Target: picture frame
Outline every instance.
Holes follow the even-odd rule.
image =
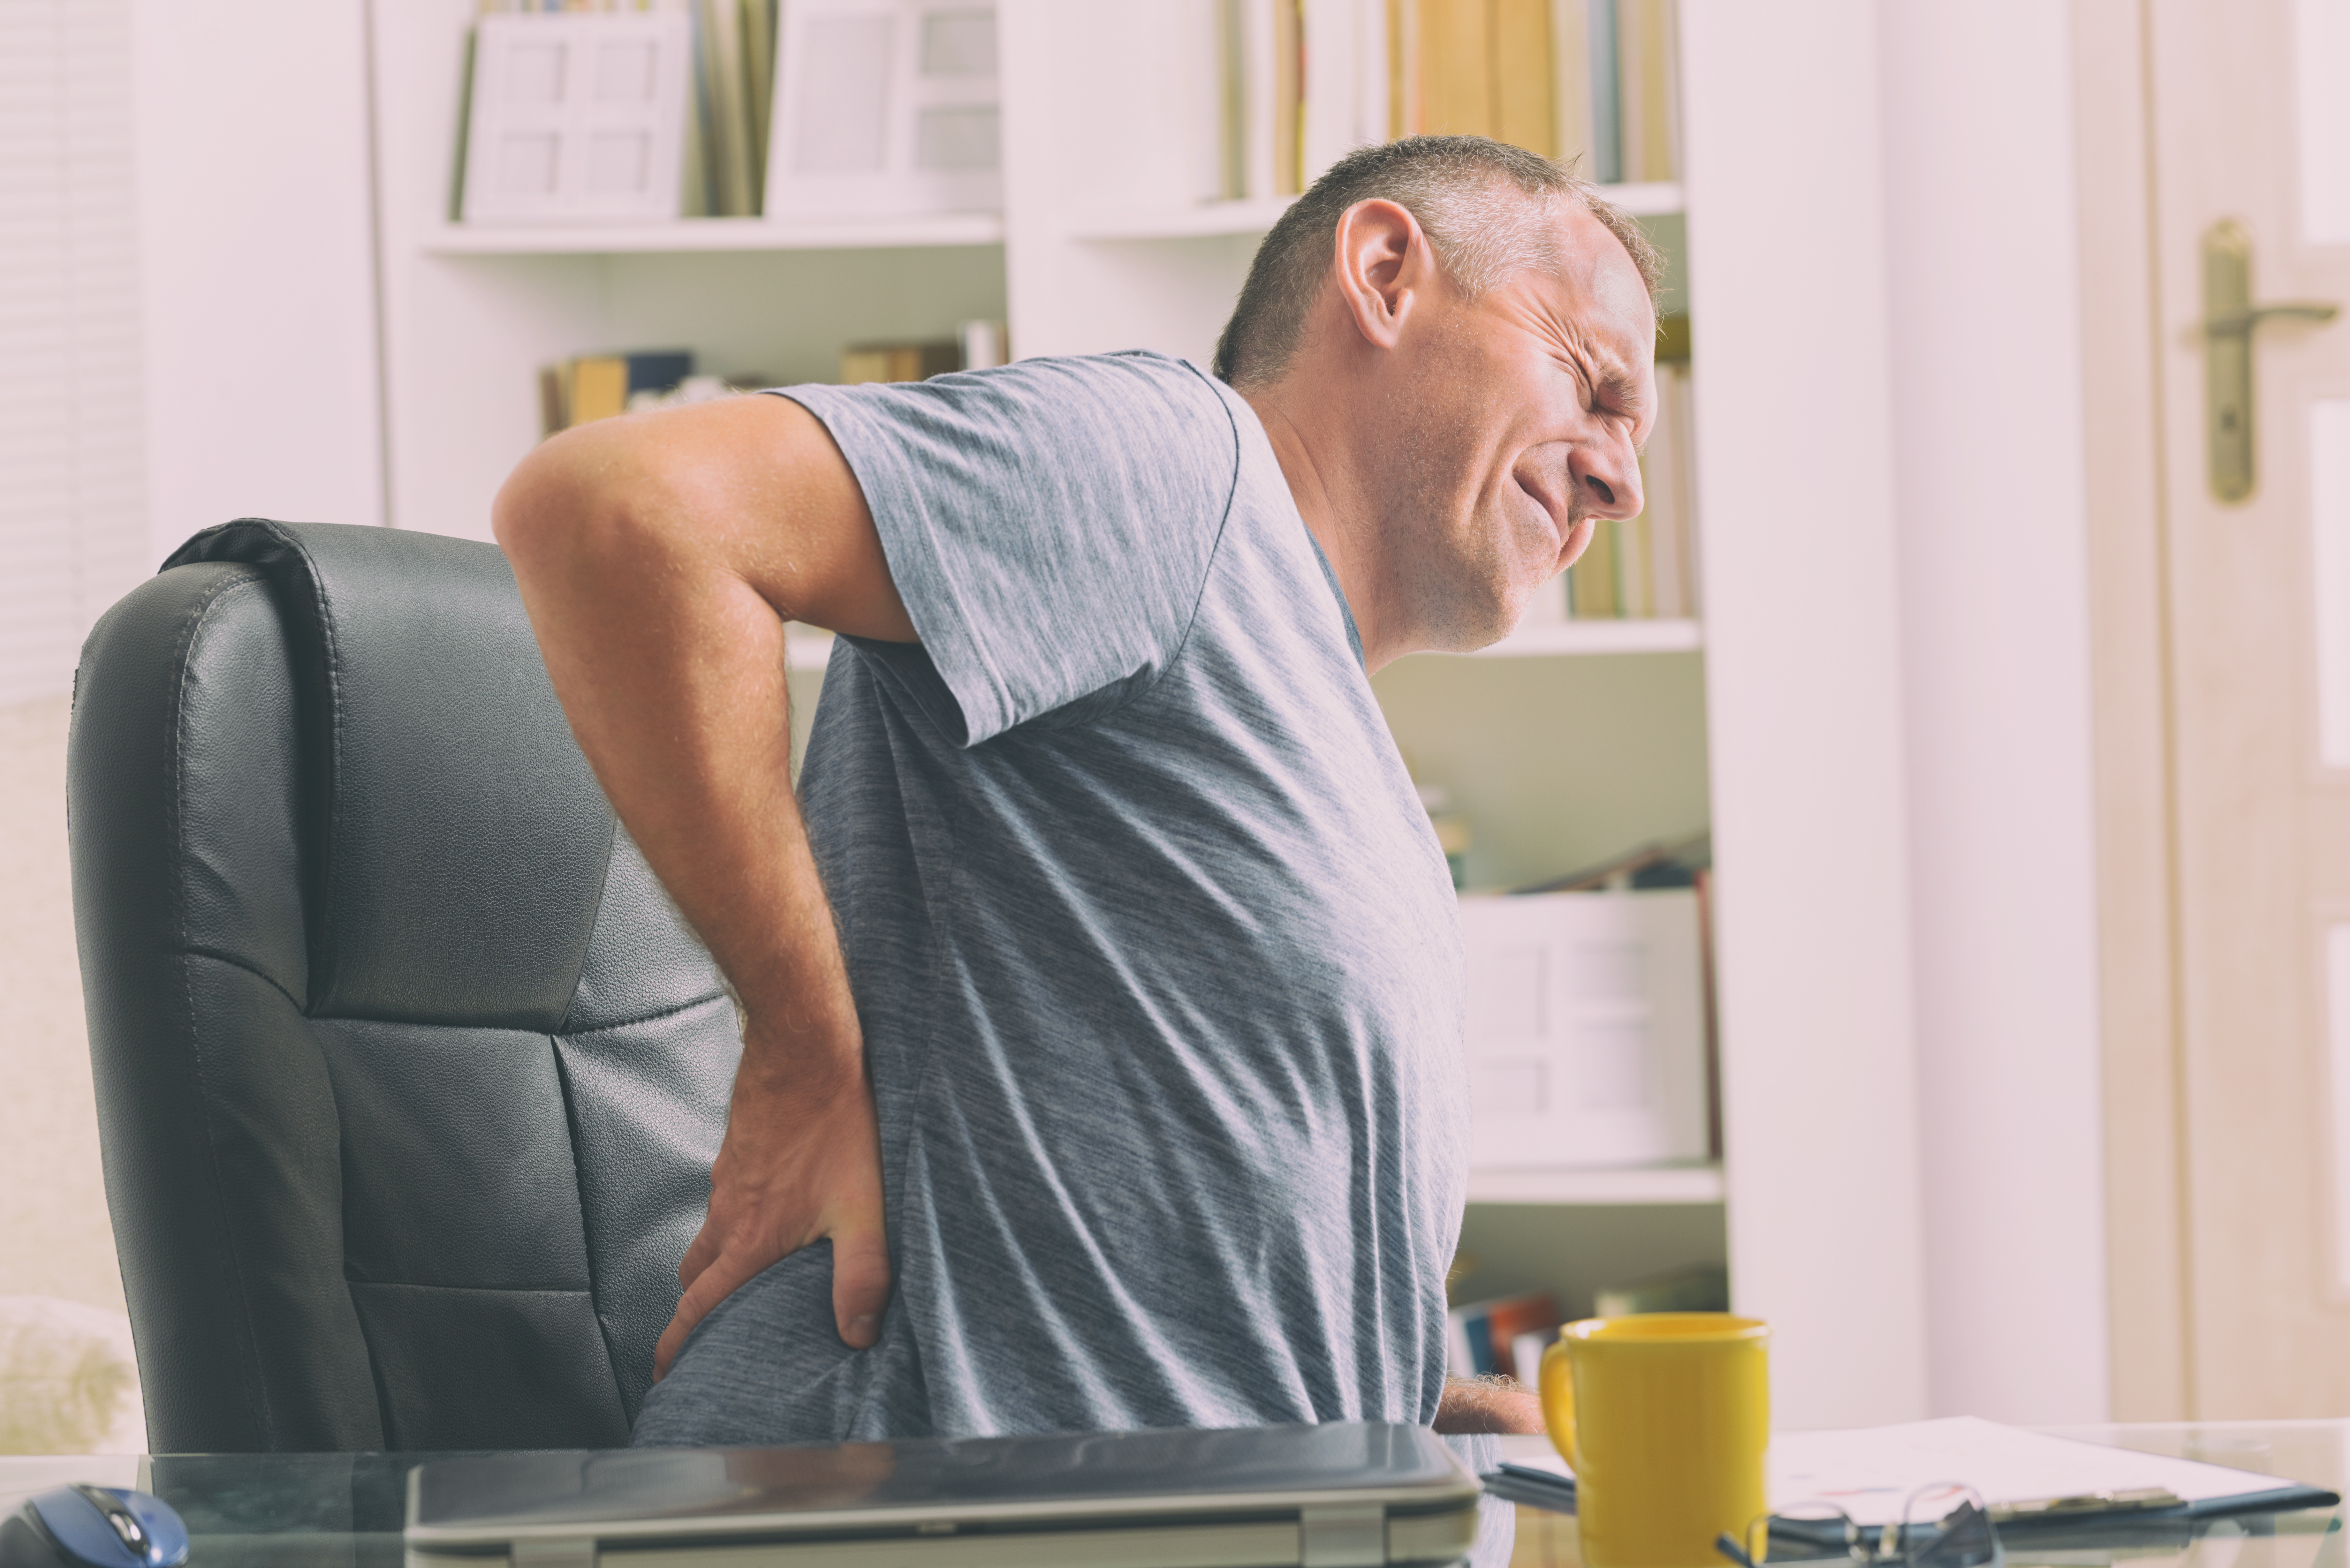
[[[523,14],[484,16],[477,24],[472,65],[460,217],[463,223],[487,224],[650,223],[672,221],[680,215],[688,114],[691,109],[693,41],[690,18],[676,13]]]
[[[764,211],[772,217],[842,217],[996,210],[1003,204],[994,5],[968,0],[785,0]]]

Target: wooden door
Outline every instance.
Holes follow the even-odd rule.
[[[2183,1413],[2206,1418],[2339,1415],[2350,1410],[2350,325],[2281,317],[2214,333],[2207,326],[2214,225],[2236,223],[2221,248],[2249,249],[2251,302],[2350,301],[2350,0],[2145,0],[2154,349],[2169,742]],[[2247,417],[2253,440],[2251,493],[2231,501],[2210,428]],[[2235,411],[2209,377],[2250,331],[2251,408]]]

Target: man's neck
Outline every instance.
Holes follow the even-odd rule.
[[[1260,419],[1300,514],[1336,575],[1361,642],[1367,669],[1374,674],[1403,650],[1390,648],[1389,629],[1381,618],[1382,600],[1378,589],[1383,563],[1367,497],[1359,494],[1351,467],[1305,424],[1289,415],[1277,385],[1241,394]]]

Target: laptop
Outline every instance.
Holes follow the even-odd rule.
[[[516,1568],[1277,1568],[1457,1563],[1475,1542],[1479,1484],[1438,1437],[1416,1425],[1338,1423],[1307,1426],[880,1442],[801,1448],[531,1452],[425,1462],[411,1473],[405,1538],[409,1568],[474,1568],[506,1560]]]

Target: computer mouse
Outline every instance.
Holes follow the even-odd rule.
[[[189,1555],[189,1533],[178,1514],[159,1498],[134,1490],[75,1483],[34,1495],[0,1525],[0,1568],[178,1568]]]

